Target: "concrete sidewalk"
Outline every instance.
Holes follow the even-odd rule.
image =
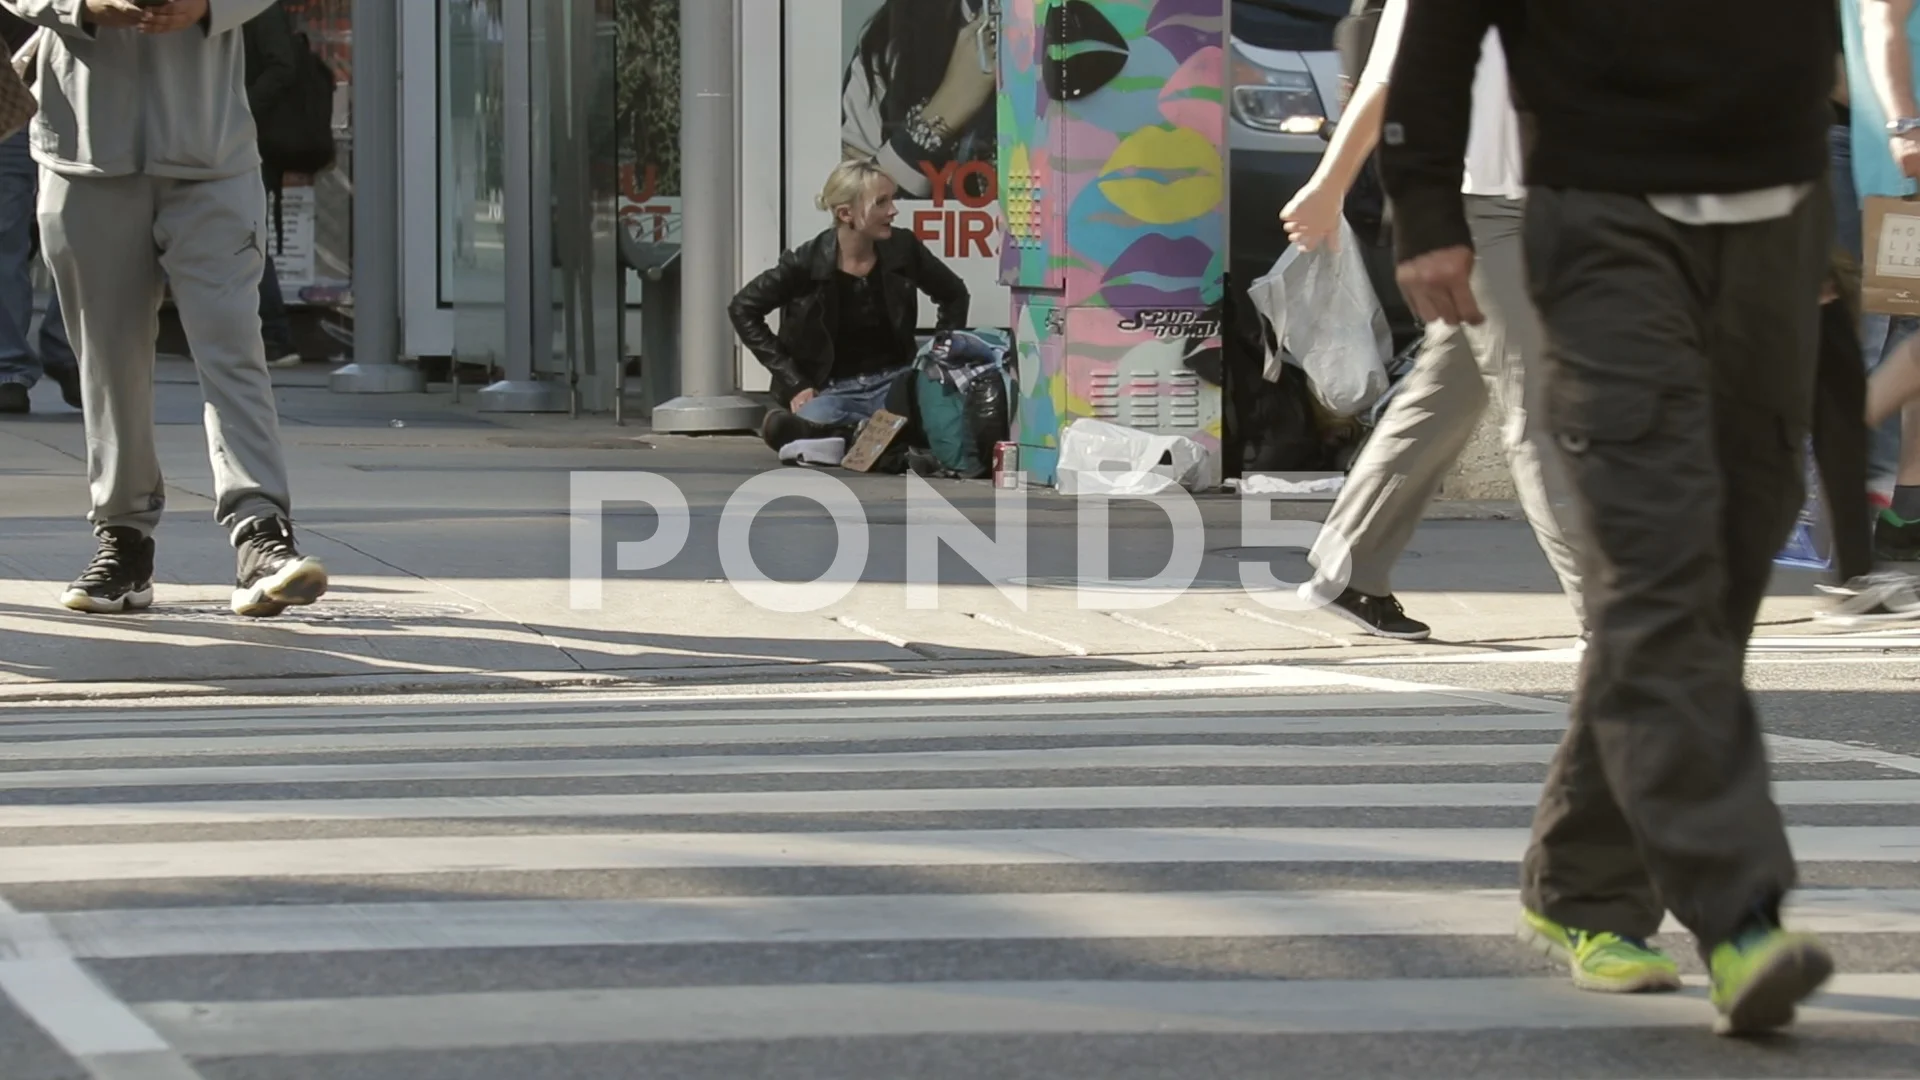
[[[1029,492],[1026,611],[950,552],[942,556],[938,610],[912,610],[906,596],[906,479],[785,469],[780,481],[840,479],[859,496],[872,542],[864,571],[845,597],[818,611],[783,613],[754,606],[731,585],[719,551],[721,509],[745,480],[780,467],[757,439],[659,437],[597,417],[483,415],[446,395],[338,396],[326,390],[326,364],[276,372],[302,548],[328,562],[335,588],[321,605],[264,622],[227,614],[234,557],[212,515],[198,388],[185,361],[162,360],[158,392],[159,440],[170,487],[168,520],[160,532],[157,606],[138,616],[84,616],[62,611],[54,600],[90,557],[82,424],[49,384],[36,390],[36,414],[0,422],[0,700],[192,693],[281,694],[794,678],[1143,667],[1196,663],[1564,647],[1576,628],[1530,533],[1511,506],[1443,503],[1417,537],[1396,584],[1410,613],[1435,625],[1436,642],[1409,645],[1362,637],[1326,613],[1271,609],[1238,584],[1242,563],[1269,561],[1283,580],[1305,576],[1300,555],[1242,548],[1239,501],[1230,495],[1200,497],[1206,548],[1194,587],[1153,609],[1086,610],[1079,607],[1076,506],[1050,491]],[[614,570],[613,544],[648,538],[658,519],[640,506],[609,506],[603,542],[607,574],[598,610],[569,603],[570,475],[584,471],[643,471],[667,477],[688,498],[691,535],[678,557],[651,572]],[[835,523],[819,505],[784,497],[762,510],[749,545],[761,570],[778,580],[803,581],[824,573],[835,557]],[[1124,502],[1112,507],[1112,578],[1156,575],[1174,546],[1165,515],[1152,505]],[[1807,574],[1782,574],[1766,616],[1774,624],[1804,621],[1816,607]],[[995,493],[986,482],[932,481],[933,488],[970,519],[992,530]],[[1275,503],[1275,517],[1318,520],[1326,503]]]

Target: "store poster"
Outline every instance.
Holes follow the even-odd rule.
[[[276,275],[283,292],[296,292],[317,284],[316,231],[317,222],[315,190],[311,185],[287,186],[280,194],[277,207],[271,195],[269,199],[268,252],[274,262]]]
[[[840,156],[876,158],[899,187],[897,227],[910,230],[962,277],[971,292],[970,321],[978,326],[1009,327],[1008,291],[1000,282],[1000,197],[997,170],[997,45],[992,35],[986,0],[841,0]],[[929,148],[910,136],[913,118],[941,121],[947,132]]]

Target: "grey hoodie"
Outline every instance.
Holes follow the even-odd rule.
[[[239,28],[270,5],[273,0],[209,0],[209,15],[199,27],[162,35],[148,35],[132,29],[98,28],[85,21],[84,0],[0,0],[1,4],[29,22],[53,31],[42,39],[33,79],[40,110],[31,127],[32,156],[45,168],[70,177],[113,177],[141,174],[187,180],[216,180],[241,175],[260,166],[256,131],[246,95],[244,47]]]

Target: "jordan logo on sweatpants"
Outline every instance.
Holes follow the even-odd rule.
[[[248,242],[232,254],[236,256],[252,251],[265,256],[264,250],[260,247],[258,231],[256,231],[250,234]]]

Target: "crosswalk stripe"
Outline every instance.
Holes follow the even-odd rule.
[[[1537,715],[1445,717],[1443,728],[1430,716],[1240,716],[1218,717],[1152,716],[1073,720],[927,720],[800,724],[777,723],[704,726],[505,729],[387,733],[325,733],[288,735],[112,738],[0,743],[0,755],[15,762],[94,759],[284,754],[362,754],[407,751],[767,744],[788,744],[1002,737],[1074,737],[1327,734],[1423,734],[1438,730],[1453,732],[1560,732],[1566,725],[1561,718]]]
[[[944,1035],[1199,1034],[1350,1034],[1531,1029],[1699,1026],[1711,1015],[1697,982],[1681,995],[1591,995],[1574,990],[1562,980],[1523,978],[1475,979],[993,982],[758,986],[511,992],[257,1002],[159,1002],[138,1009],[179,1048],[192,1055],[366,1053],[602,1043],[627,1044]],[[1803,1024],[1882,1023],[1920,1019],[1920,975],[1842,975],[1833,980],[1828,994],[1800,1010]]]
[[[242,877],[251,878],[499,872],[778,867],[910,867],[1100,863],[1372,863],[1517,862],[1527,845],[1528,829],[1395,828],[1036,828],[988,830],[919,830],[799,833],[630,833],[404,837],[25,846],[8,848],[0,869],[0,884]],[[1806,861],[1907,862],[1920,856],[1920,831],[1910,826],[1808,826],[1788,829],[1796,855]]]
[[[0,770],[0,790],[459,781],[857,773],[940,773],[1202,768],[1262,769],[1344,767],[1362,768],[1544,765],[1551,760],[1558,742],[1529,743],[1173,744],[843,753],[680,755],[635,758],[509,759],[294,765],[158,766],[90,769]],[[1770,755],[1776,764],[1806,764],[1869,759],[1870,751],[1830,750],[1823,745],[1770,744]],[[1187,730],[1186,735],[1231,734]]]
[[[681,815],[844,814],[1262,808],[1530,808],[1539,801],[1538,783],[1351,784],[913,788],[782,791],[203,801],[9,807],[0,819],[0,829],[238,824],[278,822],[511,819],[561,816],[582,818]],[[1920,805],[1920,780],[1781,781],[1775,785],[1776,800],[1783,806]]]
[[[795,702],[832,702],[835,716],[868,707],[956,710],[949,715],[979,715],[1003,710],[1002,705],[1067,707],[1106,713],[1142,706],[1209,711],[1257,702],[1293,699],[1369,701],[1377,705],[1383,700],[1449,705],[1505,698],[1522,711],[1564,711],[1564,706],[1546,699],[1520,697],[1281,664],[1224,665],[1211,674],[1176,671],[1121,678],[1106,676],[1050,676],[1043,679],[882,683],[862,685],[716,686],[634,693],[588,692],[556,699],[552,690],[511,692],[496,700],[423,703],[415,698],[404,705],[339,703],[167,708],[144,704],[136,708],[85,708],[87,714],[152,724],[174,720],[217,720],[248,725],[261,720],[316,720],[431,716],[488,718],[485,722],[514,723],[538,722],[556,713],[579,715],[589,711],[658,715],[679,709],[709,716],[726,706],[756,712],[808,708]],[[0,722],[28,722],[67,711],[57,708],[9,712]]]
[[[1158,893],[1125,892],[762,897],[732,896],[620,901],[526,900],[117,910],[49,914],[43,917],[77,956],[86,959],[337,953],[414,950],[889,942],[1392,936],[1504,936],[1513,932],[1520,897],[1511,889],[1459,891],[1238,891]],[[1920,889],[1832,889],[1795,892],[1786,915],[1799,929],[1825,934],[1920,934]],[[0,917],[0,952],[8,946],[8,920]],[[1681,931],[1670,917],[1662,932]]]
[[[1541,765],[1551,761],[1557,742],[1509,744],[1382,743],[1338,745],[1234,743],[1189,745],[1164,744],[1046,748],[840,753],[681,755],[634,758],[506,759],[347,764],[194,766],[0,771],[0,790],[446,781],[724,776],[803,774],[941,773],[1203,768],[1431,767]],[[1826,761],[1826,756],[1801,754],[1795,760]]]
[[[1006,701],[992,705],[912,702],[882,705],[790,706],[776,700],[752,707],[676,709],[642,706],[594,710],[422,712],[404,709],[332,716],[293,711],[267,715],[142,715],[121,719],[0,721],[0,738],[99,735],[167,735],[206,731],[373,730],[384,728],[559,727],[567,726],[716,724],[771,720],[797,725],[821,721],[884,721],[908,715],[921,719],[976,720],[987,714],[1012,715],[1021,719],[1131,716],[1326,713],[1485,708],[1485,702],[1431,693],[1410,692],[1402,694],[1308,693],[1240,697]],[[1517,712],[1562,716],[1564,710],[1537,705]]]

